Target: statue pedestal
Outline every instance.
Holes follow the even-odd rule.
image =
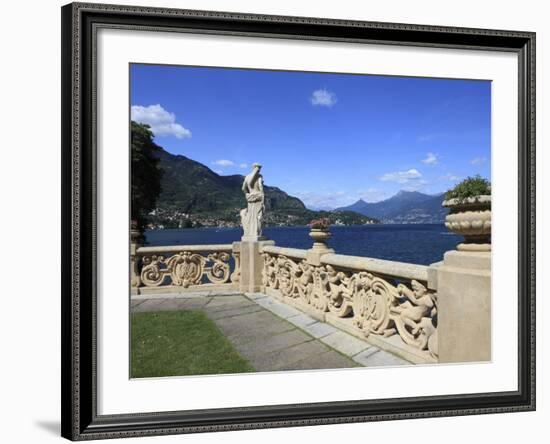
[[[241,268],[239,290],[243,292],[257,292],[261,290],[262,284],[262,276],[263,262],[260,251],[261,247],[268,245],[274,245],[275,241],[268,240],[264,237],[256,237],[252,240],[248,240],[251,236],[243,236],[240,245],[240,266]]]

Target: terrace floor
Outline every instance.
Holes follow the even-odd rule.
[[[212,319],[241,355],[246,358],[257,371],[299,370],[403,365],[409,363],[400,358],[369,344],[330,325],[318,321],[296,309],[262,293],[216,292],[197,292],[184,294],[170,294],[150,296],[132,296],[131,311],[136,312],[178,310],[202,310]]]

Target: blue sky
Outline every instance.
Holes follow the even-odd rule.
[[[157,143],[171,153],[184,155],[205,165],[222,175],[247,173],[254,162],[262,163],[265,182],[300,198],[311,208],[333,208],[353,203],[360,198],[372,202],[388,198],[400,190],[416,190],[433,194],[445,191],[467,176],[478,174],[490,179],[491,112],[491,82],[482,81],[234,69],[132,64],[131,69],[131,118],[151,125]]]

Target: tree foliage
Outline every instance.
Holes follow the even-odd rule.
[[[477,175],[473,177],[468,177],[458,184],[452,189],[448,191],[445,196],[447,200],[448,199],[456,198],[461,199],[483,195],[491,195],[491,186],[490,182],[486,179],[483,178],[479,175]]]
[[[139,227],[143,227],[146,222],[148,213],[155,208],[157,199],[161,191],[161,186],[162,170],[159,165],[159,161],[158,154],[162,149],[153,142],[153,134],[150,129],[149,125],[141,124],[131,121],[131,216],[132,220],[136,221]]]

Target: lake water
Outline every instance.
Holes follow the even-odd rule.
[[[442,260],[444,252],[454,249],[463,238],[449,232],[443,225],[435,224],[415,224],[399,225],[382,224],[378,225],[350,226],[331,226],[332,237],[328,244],[339,254],[361,256],[427,265]],[[241,228],[201,228],[199,229],[178,229],[150,230],[146,231],[147,245],[154,246],[208,244],[225,244],[240,240],[242,233]],[[311,248],[313,242],[309,235],[309,228],[304,226],[298,227],[270,227],[263,230],[265,236],[269,239],[274,240],[277,246],[305,249]]]

